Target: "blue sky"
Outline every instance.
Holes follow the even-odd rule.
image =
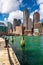
[[[4,19],[6,19],[6,18],[9,19],[9,17],[11,17],[11,15],[12,13],[11,12],[16,13],[17,10],[20,11],[19,16],[21,12],[22,12],[27,8],[30,10],[30,14],[32,18],[33,14],[35,11],[39,11],[39,13],[41,13],[40,15],[41,15],[41,21],[43,21],[43,15],[42,14],[43,12],[42,11],[43,11],[42,5],[43,6],[43,0],[1,0],[1,2],[0,3],[1,5],[0,5],[0,21],[3,21]],[[13,15],[13,18],[14,18],[14,15]],[[4,4],[2,5],[2,4]],[[16,16],[16,14],[15,15]],[[41,13],[42,12],[42,13]]]
[[[30,12],[32,12],[37,9],[39,9],[39,5],[37,4],[37,0],[23,0],[23,2],[22,2],[24,7],[20,7],[21,10],[24,10],[26,8],[30,8]]]

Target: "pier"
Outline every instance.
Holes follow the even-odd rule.
[[[20,64],[16,56],[16,55],[11,47],[11,46],[6,48],[5,45],[5,40],[2,38],[0,38],[0,65],[20,65]]]

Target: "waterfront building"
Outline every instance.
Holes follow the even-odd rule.
[[[37,22],[37,24],[35,21],[34,26],[34,34],[36,32],[39,34],[41,34],[41,26],[42,28],[41,22]],[[36,29],[37,29],[37,30],[36,31]],[[39,32],[37,32],[37,31],[38,31]]]
[[[16,31],[17,19],[14,19],[13,24],[13,32]]]
[[[32,20],[31,18],[28,18],[28,30],[29,30],[33,31],[32,30],[33,25]]]
[[[28,9],[25,9],[23,13],[23,24],[25,28],[24,33],[25,35],[30,34],[32,33],[32,29],[33,25],[32,20],[29,16],[30,14]]]
[[[40,16],[39,12],[35,12],[33,15],[33,31],[34,29],[33,33],[37,34],[35,33],[40,34],[41,34],[41,25],[40,20]]]
[[[20,26],[21,24],[21,20],[19,18],[17,21],[17,26]]]
[[[16,26],[20,26],[21,24],[21,20],[19,19],[14,19],[13,24],[13,32],[16,31]]]
[[[17,35],[23,35],[24,33],[24,26],[20,25],[22,26],[16,26],[16,31],[14,33]]]
[[[29,10],[27,9],[25,9],[23,13],[23,25],[26,27],[24,28],[28,30],[28,22],[29,14]]]
[[[2,22],[0,22],[0,35],[7,34],[7,29],[8,29],[6,25]]]
[[[35,12],[33,15],[33,19],[34,23],[37,22],[41,21],[40,20],[40,16],[39,12]]]
[[[24,34],[27,35],[31,35],[32,34],[32,30],[33,24],[31,18],[28,18],[28,30],[26,29],[24,30]]]
[[[41,35],[43,35],[43,22],[40,24],[42,24],[41,31]]]
[[[11,34],[13,32],[13,28],[11,23],[9,22],[7,22],[8,28],[8,34]]]

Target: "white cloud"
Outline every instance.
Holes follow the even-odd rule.
[[[40,4],[40,8],[39,6],[40,10],[39,11],[40,15],[40,19],[42,19],[43,17],[43,4]]]
[[[4,18],[4,24],[7,26],[8,19],[6,18]]]
[[[37,2],[39,5],[39,7],[40,19],[43,19],[43,0],[38,0]]]
[[[22,2],[22,0],[0,0],[0,12],[3,13],[8,13],[12,11],[18,10],[20,5]]]
[[[13,23],[14,18],[23,20],[23,12],[19,10],[15,11],[14,11],[9,14],[8,21],[11,21],[9,22]]]
[[[37,3],[39,4],[43,3],[43,0],[38,0]]]
[[[30,15],[30,17],[32,20],[33,22],[33,11]]]

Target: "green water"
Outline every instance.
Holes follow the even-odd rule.
[[[11,40],[12,40],[12,36],[10,36],[6,38],[9,38],[9,42],[11,45],[15,53],[16,54],[19,61],[21,65],[43,65],[43,36],[24,36],[25,43],[25,47],[23,49],[21,46],[21,41],[22,37],[20,36],[13,36],[13,41],[14,39],[13,44]]]

